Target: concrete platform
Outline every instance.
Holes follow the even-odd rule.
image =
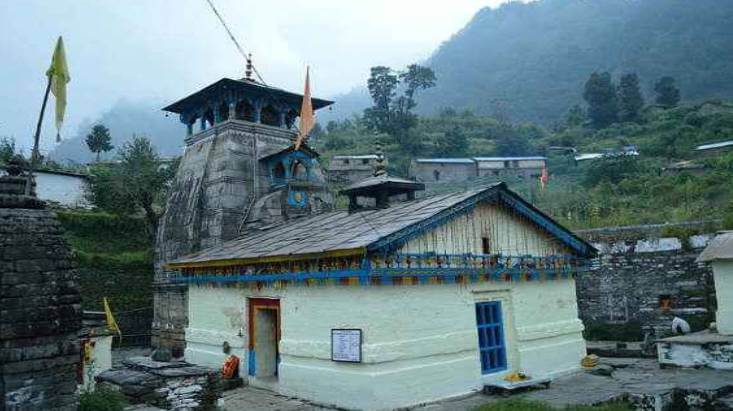
[[[733,336],[705,330],[700,332],[665,338],[657,340],[658,362],[664,366],[691,367],[706,367],[723,370],[733,370]]]
[[[733,404],[733,371],[723,371],[704,368],[700,369],[670,368],[661,369],[655,359],[623,358],[602,358],[600,364],[614,368],[609,376],[594,375],[589,371],[584,371],[568,376],[554,379],[549,388],[513,394],[509,397],[545,402],[559,408],[578,405],[596,405],[619,400],[628,400],[639,409],[689,409],[685,408],[662,408],[682,405],[705,404],[710,407],[701,409],[726,409],[727,404]],[[311,411],[331,409],[249,386],[224,393],[221,406],[224,410],[283,411]],[[418,411],[470,411],[482,405],[507,398],[500,395],[489,395],[477,393],[465,397],[433,403],[414,408]]]

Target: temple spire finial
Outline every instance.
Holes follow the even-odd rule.
[[[376,138],[375,146],[376,162],[375,167],[374,176],[379,176],[387,174],[386,167],[384,164],[384,155],[379,137]]]
[[[249,80],[253,80],[252,77],[253,69],[252,58],[252,54],[250,53],[247,55],[246,64],[245,79]]]

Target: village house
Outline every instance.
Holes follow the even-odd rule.
[[[327,169],[327,178],[330,184],[351,184],[369,177],[372,173],[376,164],[377,156],[373,154],[367,155],[337,155],[332,157]]]
[[[51,204],[56,204],[64,207],[77,208],[87,208],[91,206],[85,197],[85,191],[88,180],[88,175],[60,170],[36,170],[34,173],[36,187],[35,188],[38,198]],[[4,166],[0,166],[0,171],[5,171],[8,169]]]
[[[464,182],[478,178],[489,179],[493,178],[497,181],[504,179],[525,179],[538,178],[546,166],[547,158],[538,156],[528,157],[484,157],[462,158],[424,158],[414,160],[411,165],[411,174],[416,180],[427,183]]]
[[[241,359],[239,372],[250,384],[319,403],[366,410],[403,407],[470,393],[520,370],[536,380],[577,371],[586,352],[576,302],[574,275],[585,270],[596,249],[532,206],[501,183],[464,192],[414,199],[423,184],[378,173],[342,191],[350,200],[349,210],[336,210],[246,231],[239,237],[167,263],[165,268],[180,273],[172,281],[188,286],[188,325],[185,332],[187,362],[219,368],[231,354]]]

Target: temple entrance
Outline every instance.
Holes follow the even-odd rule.
[[[249,375],[263,382],[276,381],[278,373],[279,353],[278,345],[280,338],[280,313],[279,299],[255,298],[249,298],[249,361]]]

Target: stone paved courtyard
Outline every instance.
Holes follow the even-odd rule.
[[[560,407],[567,405],[591,405],[628,397],[645,409],[654,410],[654,400],[667,403],[671,401],[675,393],[681,393],[688,398],[699,396],[714,396],[719,398],[718,404],[733,404],[733,371],[721,371],[709,369],[682,369],[674,368],[660,369],[655,359],[625,359],[603,358],[601,371],[611,375],[595,375],[588,372],[583,372],[557,379],[552,383],[549,389],[539,389],[516,394],[518,397],[546,402],[552,405]],[[244,387],[224,393],[222,408],[226,410],[276,411],[292,411],[323,410],[330,409],[310,404],[301,400],[281,396],[268,391],[250,387]],[[496,395],[475,394],[463,398],[415,407],[420,411],[469,411],[481,405],[503,398]]]

